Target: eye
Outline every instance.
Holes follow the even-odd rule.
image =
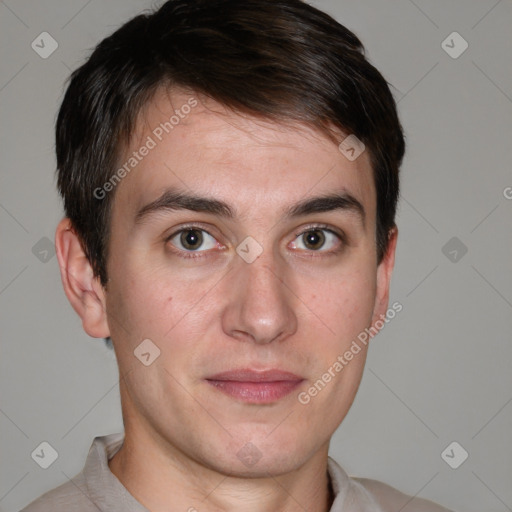
[[[328,229],[316,227],[314,228],[310,228],[300,233],[292,243],[292,248],[303,250],[321,252],[335,252],[337,247],[341,242],[341,236]]]
[[[217,240],[203,229],[195,228],[188,228],[178,231],[167,240],[178,249],[183,251],[192,252],[201,252],[215,248],[218,244]]]

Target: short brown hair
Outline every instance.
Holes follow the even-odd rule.
[[[397,115],[395,102],[385,79],[365,58],[363,45],[355,35],[328,15],[299,0],[169,0],[157,11],[135,17],[97,45],[89,59],[73,73],[59,112],[56,127],[56,142],[58,186],[64,201],[65,211],[81,241],[86,254],[103,286],[107,283],[106,263],[113,192],[100,200],[92,193],[112,176],[120,156],[120,148],[131,138],[138,113],[160,87],[181,87],[213,99],[235,111],[280,122],[295,121],[309,125],[332,137],[332,127],[356,136],[364,143],[370,154],[377,194],[377,249],[380,262],[387,246],[389,230],[394,226],[399,186],[399,170],[405,149],[403,132]]]

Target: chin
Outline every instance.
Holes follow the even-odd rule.
[[[267,454],[252,452],[249,456],[246,452],[242,457],[225,457],[221,460],[212,461],[209,467],[219,473],[229,477],[242,478],[267,478],[271,476],[275,477],[292,472],[298,469],[302,465],[298,462],[297,453],[290,457],[290,454],[280,453]]]
[[[227,476],[249,478],[262,478],[270,475],[277,476],[295,471],[307,461],[309,454],[304,443],[297,440],[293,441],[292,436],[287,436],[282,435],[271,440],[266,432],[254,435],[250,441],[240,442],[241,437],[237,436],[230,439],[227,446],[219,446],[218,455],[213,461],[210,453],[208,457],[209,467]],[[310,453],[314,451],[312,446]]]

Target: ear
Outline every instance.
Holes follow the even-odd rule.
[[[396,247],[398,235],[398,230],[395,225],[389,232],[388,237],[388,245],[382,260],[377,269],[377,278],[376,295],[372,321],[372,326],[374,326],[377,320],[383,320],[387,311],[389,300],[389,291],[392,272],[394,267]]]
[[[105,291],[100,282],[99,278],[94,276],[93,269],[84,252],[81,243],[68,218],[64,218],[57,227],[55,238],[56,251],[59,263],[64,290],[69,301],[82,320],[83,329],[91,336],[97,338],[106,338],[110,336],[105,307],[106,303]]]

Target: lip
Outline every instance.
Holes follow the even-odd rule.
[[[275,402],[287,396],[303,382],[303,378],[293,373],[277,369],[264,370],[242,369],[238,369],[220,373],[207,378],[206,381],[218,390],[231,397],[246,403],[261,404],[266,404]]]

